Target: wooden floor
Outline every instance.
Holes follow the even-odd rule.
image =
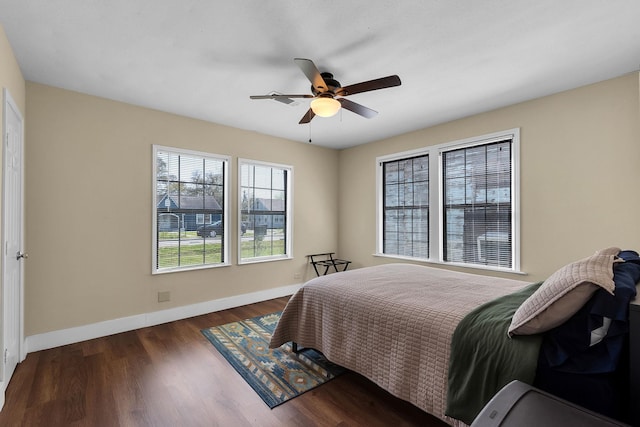
[[[201,333],[201,329],[284,309],[287,297],[272,300],[165,324],[29,354],[18,367],[7,389],[4,409],[0,413],[0,426],[274,426],[412,426],[441,427],[445,424],[408,403],[395,398],[359,375],[348,373],[271,410],[208,341]]]

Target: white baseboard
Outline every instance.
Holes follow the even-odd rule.
[[[196,316],[222,310],[263,301],[293,294],[300,288],[301,284],[296,284],[252,293],[239,295],[195,304],[105,321],[87,325],[29,336],[25,338],[25,347],[27,353],[38,351],[101,337]]]
[[[0,381],[0,392],[1,390],[0,397],[0,412],[4,406],[5,400],[6,384],[4,381]]]

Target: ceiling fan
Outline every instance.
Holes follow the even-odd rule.
[[[294,61],[310,81],[312,94],[288,95],[281,94],[259,95],[250,96],[251,99],[273,99],[288,104],[293,102],[292,98],[313,98],[309,108],[298,124],[307,124],[317,115],[323,117],[330,117],[335,115],[341,107],[367,118],[375,117],[378,112],[362,105],[344,98],[349,95],[401,85],[400,78],[396,75],[389,76],[342,87],[340,83],[333,78],[333,74],[326,72],[321,73],[311,59],[295,58]]]

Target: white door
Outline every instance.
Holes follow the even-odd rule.
[[[4,270],[2,286],[3,339],[1,379],[5,389],[21,357],[22,327],[23,265],[25,256],[23,250],[23,118],[6,88],[4,91],[3,144],[3,211],[4,222],[3,226],[4,246],[3,262]]]

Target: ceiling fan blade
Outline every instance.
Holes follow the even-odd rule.
[[[301,95],[294,95],[276,94],[272,94],[270,95],[254,95],[250,96],[250,99],[274,99],[278,100],[279,98],[283,99],[288,98],[314,98],[314,96],[309,94]]]
[[[378,112],[362,105],[349,100],[344,98],[341,98],[337,100],[341,103],[342,107],[357,114],[369,119],[375,117],[378,113]]]
[[[273,98],[273,100],[283,103],[287,105],[291,104],[295,102],[293,99],[280,97],[275,97],[277,98]]]
[[[401,85],[401,80],[397,75],[394,75],[385,77],[368,81],[346,86],[339,89],[336,94],[342,96],[346,96],[364,92],[397,86]]]
[[[275,96],[269,95],[267,96],[250,96],[251,99],[272,99],[274,100],[288,105],[295,102],[294,100],[288,97],[279,96]]]
[[[327,85],[316,66],[311,60],[302,58],[294,58],[295,62],[303,72],[312,84],[313,87],[319,92],[323,92],[328,89]]]
[[[311,108],[310,108],[301,119],[299,122],[299,124],[304,124],[308,123],[315,117],[315,113],[313,112]]]

